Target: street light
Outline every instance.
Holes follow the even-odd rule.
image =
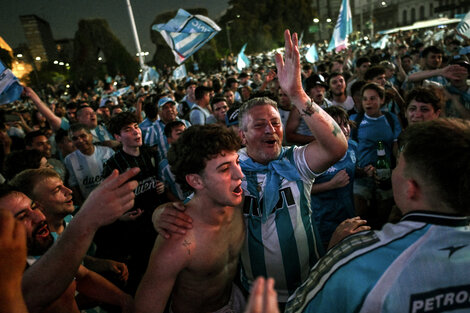
[[[318,18],[314,18],[313,21],[315,23],[319,23],[319,19]]]
[[[331,18],[327,18],[326,21],[328,23],[330,23],[332,21]]]

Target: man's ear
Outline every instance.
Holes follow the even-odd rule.
[[[239,129],[239,137],[240,137],[242,141],[242,145],[246,146],[246,137],[243,130]]]
[[[406,196],[408,199],[409,200],[416,200],[422,197],[422,190],[418,183],[414,180],[412,179],[408,179],[406,182]]]
[[[187,174],[185,178],[186,178],[186,182],[193,188],[196,190],[199,190],[203,188],[204,186],[201,176],[198,174]]]
[[[121,142],[121,136],[116,134],[113,135],[116,140],[120,142]]]

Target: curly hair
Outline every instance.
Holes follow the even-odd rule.
[[[241,146],[240,138],[231,130],[223,126],[215,124],[197,125],[189,127],[171,147],[168,152],[168,160],[172,172],[175,176],[176,182],[185,190],[192,190],[192,188],[186,181],[186,175],[191,174],[201,174],[206,166],[206,162],[216,157],[223,151],[237,151]]]
[[[126,112],[122,112],[112,117],[109,121],[107,125],[107,127],[111,134],[116,135],[120,135],[121,129],[128,125],[136,123],[137,124],[139,124],[139,121],[137,117],[134,113]]]

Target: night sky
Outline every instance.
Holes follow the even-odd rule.
[[[24,34],[19,18],[20,15],[34,14],[49,22],[54,39],[73,38],[78,28],[78,20],[86,18],[102,18],[106,19],[113,33],[120,39],[122,43],[131,54],[135,54],[137,50],[133,38],[126,0],[47,0],[30,0],[8,1],[4,0],[0,6],[1,17],[0,22],[0,36],[14,49],[21,43],[27,43]],[[189,8],[204,7],[208,9],[209,17],[213,19],[219,17],[228,6],[227,0],[152,0],[131,0],[131,2],[142,51],[149,51],[151,55],[156,51],[150,39],[150,27],[156,15],[160,13],[181,8],[187,9]]]

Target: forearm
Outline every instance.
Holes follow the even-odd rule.
[[[90,298],[98,301],[104,303],[118,306],[122,307],[127,305],[130,300],[130,296],[121,290],[109,281],[102,276],[93,271],[89,270],[82,266],[81,266],[79,271],[79,275],[77,275],[77,291],[86,296]]]
[[[49,107],[40,99],[38,95],[34,93],[30,97],[40,113],[44,115],[44,116],[50,124],[53,130],[55,131],[59,129],[61,124],[61,119],[53,113]]]
[[[312,194],[316,194],[331,190],[336,188],[332,185],[331,181],[326,181],[328,182],[320,183],[314,183],[312,186],[311,192]]]
[[[419,81],[436,76],[438,76],[442,75],[442,69],[435,69],[437,70],[432,70],[420,71],[413,73],[408,76],[408,81],[414,82]]]

